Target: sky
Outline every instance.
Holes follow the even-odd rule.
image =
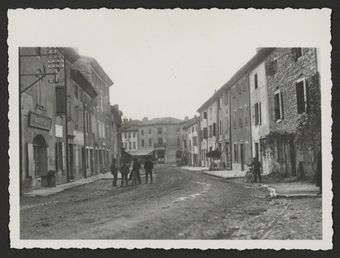
[[[242,66],[256,53],[256,48],[267,46],[300,46],[306,44],[315,46],[324,29],[317,21],[313,12],[250,10],[182,10],[178,9],[165,11],[157,10],[100,10],[74,10],[14,11],[17,16],[9,21],[16,28],[14,38],[19,46],[51,46],[55,45],[77,47],[80,54],[94,57],[113,81],[114,85],[110,87],[110,104],[118,104],[125,117],[136,119],[170,116],[182,119],[186,116],[192,117],[196,114],[198,108]],[[18,40],[16,34],[21,35]]]

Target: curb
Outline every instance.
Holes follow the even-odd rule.
[[[231,179],[244,178],[244,176],[227,177],[223,177],[218,175],[210,174],[210,173],[206,171],[201,171],[203,172],[201,173],[206,175],[215,177],[228,180]]]
[[[275,188],[269,186],[264,184],[260,185],[260,190],[261,188],[268,192],[269,197],[278,199],[281,198],[292,199],[309,198],[320,198],[323,196],[320,194],[278,194]]]
[[[59,193],[68,189],[69,189],[87,184],[92,183],[98,180],[103,179],[109,179],[111,178],[106,178],[102,176],[94,175],[96,176],[85,178],[88,180],[85,180],[82,182],[77,183],[77,180],[70,183],[66,183],[70,185],[65,185],[64,187],[60,187],[63,185],[61,184],[55,188],[49,188],[50,192],[40,193],[34,193],[34,191],[28,192],[23,194],[23,196],[28,197],[39,197],[37,196],[43,197],[48,196]],[[39,190],[41,189],[36,189]]]

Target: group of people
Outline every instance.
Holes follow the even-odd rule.
[[[141,180],[140,171],[142,167],[139,161],[136,159],[133,160],[132,167],[130,171],[129,163],[122,163],[122,165],[118,168],[116,164],[116,160],[114,159],[111,166],[111,172],[113,176],[113,181],[112,185],[117,187],[118,175],[118,169],[121,174],[121,186],[128,186],[128,181],[132,181],[132,185],[141,184]],[[147,159],[144,163],[145,177],[145,181],[146,185],[148,182],[149,176],[152,184],[153,182],[152,172],[153,168],[153,162],[149,159]]]

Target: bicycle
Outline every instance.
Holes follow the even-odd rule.
[[[254,172],[252,166],[249,166],[249,168],[245,175],[245,179],[246,183],[250,183],[249,182],[253,183],[254,181]]]

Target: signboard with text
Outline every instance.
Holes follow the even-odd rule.
[[[51,128],[52,119],[48,117],[43,116],[30,112],[28,121],[28,125],[31,127],[38,128],[40,129],[49,131]]]

